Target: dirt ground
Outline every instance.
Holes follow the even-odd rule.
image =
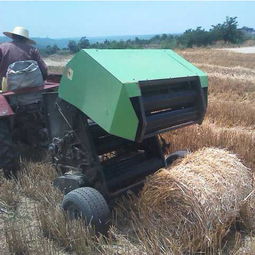
[[[255,54],[255,46],[251,46],[253,47],[248,47],[232,48],[224,48],[223,50],[233,51],[234,52],[238,53],[251,54]]]
[[[70,59],[71,59],[72,55],[62,56],[57,55],[54,55],[44,58],[44,60],[49,67],[54,67],[65,66]]]

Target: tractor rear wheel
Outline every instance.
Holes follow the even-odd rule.
[[[17,170],[19,169],[18,156],[17,152],[15,150],[10,129],[8,124],[9,124],[7,119],[0,119],[0,169],[2,168],[4,172],[5,177],[7,178],[16,177],[17,175]]]
[[[108,229],[110,220],[110,211],[106,201],[99,191],[93,188],[89,187],[81,187],[83,188],[78,188],[72,191],[65,195],[62,203],[62,207],[67,213],[70,219],[77,219],[82,218],[87,225],[94,227],[96,232],[106,233]]]

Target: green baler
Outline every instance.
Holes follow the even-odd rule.
[[[173,122],[172,114],[165,113],[157,114],[151,114],[151,112],[161,110],[182,102],[192,100],[193,94],[193,87],[199,87],[196,89],[207,88],[208,83],[206,74],[181,57],[171,50],[98,50],[93,49],[89,50],[82,50],[68,63],[59,90],[59,96],[82,111],[105,130],[109,133],[118,136],[134,141],[142,141],[145,137],[173,126]],[[187,119],[181,120],[181,116],[188,115],[187,111],[183,109],[183,113],[177,113],[180,120],[176,120],[175,126],[184,123],[188,123]],[[196,121],[200,118],[193,116],[197,113],[195,109],[190,109],[190,121]],[[186,88],[177,89],[176,85],[182,86],[185,79]],[[154,122],[164,122],[159,126]],[[173,96],[174,89],[177,93]]]
[[[202,122],[206,110],[208,78],[206,74],[171,50],[146,49],[140,50],[103,50],[89,49],[78,52],[66,66],[59,88],[59,93],[55,103],[56,94],[49,93],[45,95],[49,114],[49,128],[52,139],[50,149],[54,163],[64,174],[54,181],[55,185],[66,194],[63,203],[63,208],[69,212],[72,217],[79,215],[87,220],[91,220],[94,225],[101,228],[107,220],[109,209],[107,203],[117,196],[130,189],[135,189],[143,184],[145,177],[162,167],[167,166],[177,158],[184,155],[184,152],[179,152],[169,155],[165,154],[166,144],[158,134],[174,129]]]

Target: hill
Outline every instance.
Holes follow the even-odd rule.
[[[80,40],[80,37],[76,37],[72,38],[73,37],[67,38],[49,38],[33,37],[35,38],[31,38],[36,41],[38,49],[39,48],[45,48],[49,45],[52,46],[56,44],[59,48],[66,48],[70,40],[73,40],[77,42]],[[106,36],[90,37],[86,37],[89,39],[90,43],[94,43],[98,42],[101,43],[105,41],[106,40],[111,41],[115,40],[119,41],[120,40],[124,40],[124,41],[129,39],[132,40],[136,38],[137,37],[140,39],[149,39],[153,37],[155,35],[125,35],[121,36],[115,35],[117,36]],[[4,36],[0,36],[0,43],[8,41],[10,41],[10,39]]]

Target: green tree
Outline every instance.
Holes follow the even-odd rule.
[[[90,44],[89,40],[85,37],[85,36],[81,38],[78,43],[78,48],[81,49],[89,48]]]
[[[226,19],[223,24],[218,24],[214,26],[212,26],[212,28],[210,31],[214,40],[215,41],[220,40],[224,40],[224,42],[238,43],[242,41],[243,41],[244,37],[243,33],[238,28],[238,24],[237,17],[226,17]]]
[[[75,53],[79,51],[79,49],[77,44],[74,40],[70,40],[72,41],[69,41],[68,46],[68,48],[71,53]]]
[[[59,51],[59,47],[55,44],[53,46],[49,45],[47,46],[45,52],[49,55],[51,55],[57,53]]]
[[[211,41],[208,30],[206,31],[200,27],[195,28],[197,29],[189,29],[184,32],[178,39],[179,44],[183,45],[185,47],[193,47],[194,45],[197,46],[205,46],[211,43]]]

